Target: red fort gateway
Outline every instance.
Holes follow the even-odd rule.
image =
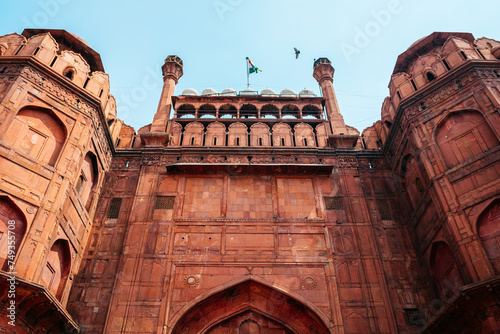
[[[381,120],[361,133],[344,123],[333,87],[334,68],[326,57],[314,61],[312,74],[321,87],[322,97],[307,89],[300,92],[246,89],[242,91],[206,89],[199,93],[192,89],[174,94],[184,69],[181,58],[169,55],[162,67],[164,83],[159,105],[151,124],[136,131],[117,118],[116,105],[99,54],[77,36],[63,30],[27,29],[23,33],[0,36],[0,333],[145,333],[170,334],[275,333],[497,333],[500,329],[500,42],[487,38],[475,39],[471,34],[436,32],[417,41],[398,57],[389,85],[390,96],[382,104]]]

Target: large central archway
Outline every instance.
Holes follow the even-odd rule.
[[[183,313],[170,332],[176,334],[185,334],[198,333],[213,334],[226,333],[228,329],[232,329],[231,333],[266,333],[268,328],[273,329],[273,333],[291,334],[314,333],[331,333],[324,321],[324,315],[318,315],[318,310],[313,310],[303,302],[270,286],[254,280],[247,280],[204,298]]]

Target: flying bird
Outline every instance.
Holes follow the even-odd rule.
[[[296,56],[296,58],[297,60],[300,54],[300,50],[298,50],[298,49],[294,47],[295,54]]]

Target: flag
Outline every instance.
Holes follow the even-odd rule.
[[[245,59],[247,59],[248,71],[249,74],[253,73],[257,73],[262,71],[254,65],[248,57]]]

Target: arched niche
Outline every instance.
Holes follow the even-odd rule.
[[[300,123],[294,126],[295,141],[295,145],[298,147],[315,147],[316,145],[315,139],[314,132],[313,128],[308,124],[304,123]]]
[[[291,127],[287,124],[285,123],[278,123],[273,126],[272,130],[273,134],[273,146],[279,146],[283,147],[285,146],[290,147],[294,146]]]
[[[481,214],[478,219],[477,232],[484,246],[486,252],[497,273],[500,273],[500,199],[497,199],[490,204]]]
[[[63,239],[58,239],[53,244],[47,256],[47,259],[41,273],[40,283],[46,287],[58,300],[61,300],[63,290],[69,275],[71,264],[71,256],[68,241]]]
[[[66,138],[66,129],[61,121],[49,110],[35,107],[28,107],[20,110],[2,138],[5,142],[24,153],[52,166],[54,166],[58,158]]]
[[[328,146],[327,130],[324,123],[323,124],[319,124],[315,127],[317,143],[318,147],[326,147]]]
[[[450,298],[459,287],[463,285],[463,283],[452,251],[448,244],[442,241],[438,241],[433,244],[431,249],[430,262],[431,272],[434,278],[438,291],[439,296],[446,299]]]
[[[226,129],[225,125],[219,122],[213,122],[208,125],[205,137],[205,145],[208,146],[225,146],[226,136]]]
[[[81,167],[81,170],[75,185],[75,191],[79,194],[81,201],[85,206],[88,211],[93,200],[98,182],[99,171],[96,157],[94,153],[88,152],[86,155]]]
[[[182,134],[182,127],[179,123],[175,122],[173,122],[171,130],[171,135],[170,137],[169,146],[180,146],[181,142]]]
[[[482,115],[476,111],[461,111],[449,114],[439,125],[436,130],[435,140],[439,147],[445,163],[449,167],[453,167],[474,157],[493,147],[497,146],[499,142],[496,136]]]
[[[402,180],[403,186],[406,190],[408,194],[410,199],[411,205],[415,208],[418,203],[421,199],[425,188],[424,187],[420,173],[415,159],[412,154],[407,154],[401,161],[401,169],[400,173]]]
[[[208,333],[212,334],[218,333],[215,329],[229,322],[233,319],[239,320],[235,322],[232,329],[234,333],[241,333],[241,326],[245,322],[238,319],[252,317],[253,324],[243,327],[244,331],[251,331],[245,333],[251,333],[261,326],[256,326],[257,321],[266,321],[271,320],[284,331],[280,333],[332,333],[331,329],[325,324],[328,320],[319,310],[309,307],[309,302],[298,296],[292,296],[272,286],[256,280],[252,279],[228,286],[223,290],[205,295],[197,299],[195,303],[190,303],[174,317],[171,330],[166,332],[174,334]]]
[[[259,122],[254,124],[250,127],[250,145],[253,146],[271,146],[270,134],[270,130],[268,125]]]
[[[9,271],[9,260],[13,262],[17,259],[13,257],[9,257],[9,235],[11,236],[10,240],[15,242],[10,246],[15,246],[10,250],[13,250],[15,255],[19,254],[21,244],[24,238],[27,226],[25,217],[20,208],[11,201],[8,197],[2,196],[0,199],[0,270]]]
[[[242,123],[238,122],[230,124],[229,126],[228,133],[228,141],[227,145],[230,146],[248,146],[248,129],[246,125]]]
[[[204,127],[201,123],[197,122],[191,122],[186,125],[184,130],[182,146],[201,146],[203,145],[204,133]]]

